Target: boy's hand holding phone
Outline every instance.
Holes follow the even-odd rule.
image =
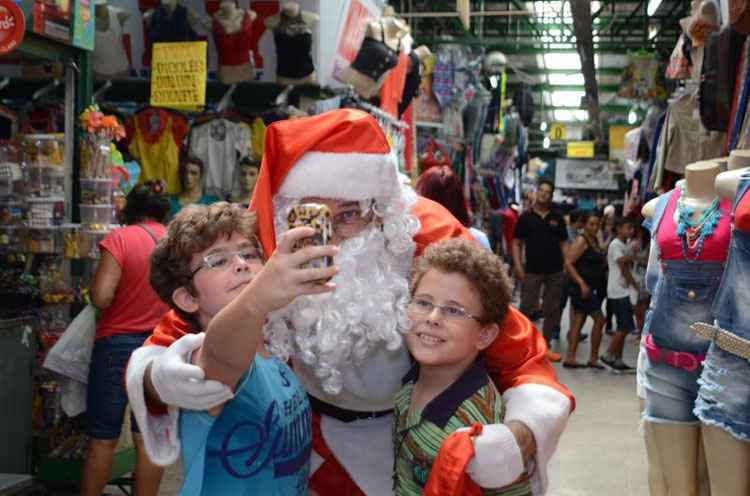
[[[334,266],[315,267],[309,268],[309,264],[317,259],[329,257],[331,261],[338,251],[337,247],[328,245],[324,246],[311,245],[295,250],[300,241],[313,237],[317,233],[315,229],[308,227],[297,227],[283,233],[280,237],[275,251],[263,268],[252,281],[251,286],[257,288],[254,299],[258,312],[266,314],[286,306],[299,296],[327,293],[336,288],[334,283],[320,281],[328,281],[338,273],[338,268]]]

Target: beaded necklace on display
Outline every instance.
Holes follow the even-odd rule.
[[[706,237],[710,237],[713,233],[721,218],[721,212],[719,208],[719,198],[716,197],[709,208],[705,210],[698,220],[694,223],[691,219],[695,212],[694,208],[689,206],[684,202],[685,190],[684,184],[680,184],[680,196],[677,202],[678,219],[677,232],[681,239],[682,254],[684,259],[690,261],[695,261],[699,259]],[[689,252],[692,252],[693,256],[689,256]]]

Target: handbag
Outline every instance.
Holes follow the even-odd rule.
[[[87,384],[91,357],[96,331],[97,310],[90,303],[82,310],[68,326],[60,338],[49,351],[43,363],[43,367],[81,383]]]

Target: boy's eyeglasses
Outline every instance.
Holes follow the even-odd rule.
[[[438,308],[443,318],[454,321],[467,320],[472,319],[481,322],[480,318],[465,311],[463,308],[450,305],[438,305],[426,299],[420,298],[414,298],[410,303],[409,308],[413,313],[424,316],[431,314],[434,309]]]
[[[261,265],[265,263],[265,258],[262,251],[258,248],[254,247],[247,247],[235,251],[212,253],[201,258],[201,264],[191,272],[191,280],[197,272],[204,268],[211,270],[225,270],[233,266],[233,262],[236,258],[247,264],[252,264]]]

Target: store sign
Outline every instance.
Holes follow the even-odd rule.
[[[9,53],[16,49],[23,39],[25,30],[25,19],[22,11],[14,1],[10,0],[0,0],[0,55]]]
[[[583,141],[579,142],[569,142],[567,145],[567,158],[593,158],[595,154],[594,153],[594,142],[588,141]]]
[[[550,139],[556,141],[563,141],[567,139],[567,132],[566,127],[562,124],[556,123],[551,126],[550,131]]]
[[[613,163],[606,161],[557,159],[555,166],[555,187],[561,189],[584,190],[613,191],[618,189],[618,183],[613,170]]]
[[[150,104],[155,107],[165,107],[183,110],[199,110],[205,106],[205,99],[207,75],[207,42],[203,41],[196,42],[158,43],[153,44],[151,88]]]

